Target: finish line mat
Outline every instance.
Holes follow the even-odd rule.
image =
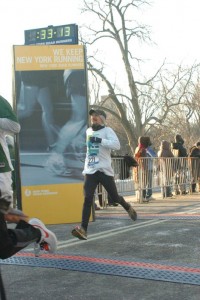
[[[97,257],[93,257],[78,255],[61,255],[63,254],[54,255],[44,254],[39,257],[35,257],[33,253],[20,252],[16,255],[5,260],[0,260],[0,263],[6,265],[14,265],[49,268],[55,268],[65,270],[84,272],[116,276],[135,278],[150,280],[164,281],[177,283],[181,283],[195,285],[200,285],[200,266],[185,265],[179,264],[168,264],[165,262],[159,262],[148,260],[129,260]]]

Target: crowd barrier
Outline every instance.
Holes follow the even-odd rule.
[[[119,194],[123,196],[133,195],[135,194],[138,201],[140,203],[144,202],[143,193],[144,190],[152,189],[162,193],[163,198],[167,197],[167,191],[170,187],[171,191],[176,194],[184,194],[185,192],[192,193],[195,183],[196,185],[197,191],[200,191],[200,159],[187,157],[181,158],[176,157],[168,158],[140,158],[138,162],[138,167],[128,167],[122,156],[121,158],[112,158],[112,165],[115,175],[115,181]],[[96,191],[96,197],[102,197],[103,208],[107,206],[107,192],[100,185]]]

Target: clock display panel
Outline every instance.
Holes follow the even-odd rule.
[[[42,28],[27,30],[24,31],[25,37],[25,45],[44,44],[78,44],[78,26],[75,24],[68,24],[70,25],[53,26],[49,26],[45,28]]]

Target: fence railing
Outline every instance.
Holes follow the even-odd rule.
[[[138,162],[139,167],[129,168],[122,157],[119,158],[112,158],[112,166],[114,170],[117,189],[120,194],[124,196],[136,194],[137,199],[139,203],[144,202],[144,194],[147,195],[149,189],[153,189],[161,192],[164,198],[169,196],[172,192],[176,194],[183,194],[186,192],[192,192],[195,184],[197,184],[199,192],[200,186],[200,158],[179,158],[175,157],[171,158],[140,158]],[[103,187],[98,187],[96,194],[97,197],[101,194],[103,206],[106,206],[107,200],[107,193]]]

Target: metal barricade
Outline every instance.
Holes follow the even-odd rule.
[[[195,186],[198,185],[198,190],[200,193],[200,158],[196,157],[189,157],[188,160],[188,166],[190,174],[191,182],[190,189],[191,193],[193,190],[193,186],[195,183]]]
[[[124,157],[119,157],[115,158],[112,158],[112,165],[114,172],[114,176],[117,189],[119,194],[125,196],[131,195],[135,192],[133,177],[132,170],[133,169],[128,167],[123,158]],[[106,190],[99,184],[96,190],[95,196],[95,200],[100,200],[100,204],[104,207],[108,206],[107,205],[108,199],[107,201],[108,197]]]
[[[119,158],[112,158],[112,165],[114,172],[115,176],[114,174],[115,181],[119,194],[121,194],[125,196],[130,195],[133,193],[134,189],[134,183],[133,179],[132,168],[128,167],[123,158],[123,157]]]
[[[114,176],[117,189],[120,195],[124,196],[135,195],[139,203],[141,203],[145,200],[143,196],[144,192],[147,193],[150,188],[157,192],[161,192],[163,198],[171,196],[172,192],[180,191],[180,194],[187,190],[187,191],[192,192],[192,184],[196,183],[200,186],[200,158],[191,158],[187,157],[181,158],[174,157],[170,158],[159,158],[151,157],[141,158],[138,160],[139,166],[137,167],[130,168],[124,163],[124,159],[120,157],[121,158],[112,158],[112,166],[114,170]],[[96,194],[96,198],[101,192],[103,207],[106,207],[107,203],[107,193],[103,187],[98,187]]]
[[[199,162],[197,159],[185,157],[156,158],[151,158],[139,158],[139,165],[136,171],[137,175],[133,178],[135,182],[135,188],[137,184],[137,191],[136,191],[138,202],[142,202],[145,200],[143,194],[145,194],[144,191],[148,192],[148,189],[154,189],[161,192],[163,198],[172,196],[172,191],[176,194],[186,194],[187,191],[191,192],[191,188],[193,183],[198,183]]]

